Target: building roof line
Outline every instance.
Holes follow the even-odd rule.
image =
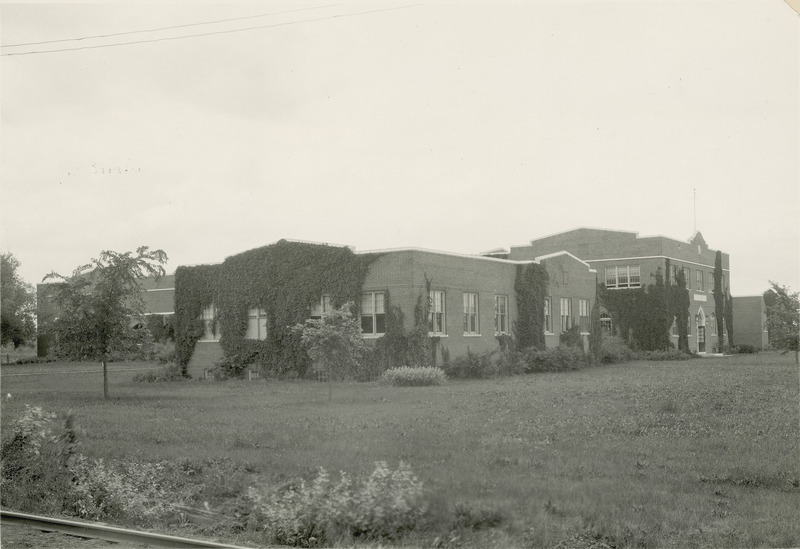
[[[520,265],[524,264],[539,263],[535,260],[512,260],[472,254],[467,254],[414,247],[397,248],[372,250],[355,251],[356,255],[372,253],[388,253],[411,252],[418,252],[457,257],[505,263],[508,264]]]
[[[567,251],[564,250],[556,252],[535,257],[535,261],[539,262],[550,258],[559,256],[566,255],[585,265],[591,272],[597,272],[590,264],[583,260],[577,257],[573,254]]]

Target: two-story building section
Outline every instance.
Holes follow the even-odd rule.
[[[511,260],[527,260],[558,251],[565,250],[589,264],[598,274],[599,281],[610,289],[638,288],[654,283],[657,271],[673,282],[679,269],[683,271],[690,297],[689,348],[700,353],[717,352],[717,322],[713,297],[716,250],[709,248],[701,233],[696,231],[686,242],[662,236],[640,236],[635,232],[589,228],[579,228],[532,240],[528,245],[512,246],[507,257]],[[730,279],[730,260],[728,254],[722,252],[723,290],[727,292]],[[610,328],[610,317],[603,315],[600,320],[606,330]],[[677,332],[673,326],[672,337],[677,347]]]

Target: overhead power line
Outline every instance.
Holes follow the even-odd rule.
[[[364,15],[408,8],[419,4],[410,4],[395,7],[354,12],[303,20],[298,20],[272,24],[225,30],[177,36],[105,44],[48,50],[4,53],[0,56],[17,56],[56,53],[82,50],[106,48],[139,44],[176,40],[242,32],[255,30],[308,23],[347,17]]]
[[[245,20],[310,10],[319,9],[336,6],[338,4],[329,4],[329,5],[305,8],[276,12],[239,17],[192,23],[147,29],[129,31],[71,38],[60,39],[36,42],[32,42],[12,44],[4,44],[0,47],[15,47],[41,45],[56,43],[114,37],[140,33],[156,32],[189,27],[215,24],[234,21]]]

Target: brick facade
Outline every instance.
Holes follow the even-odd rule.
[[[713,279],[716,251],[708,247],[701,233],[697,232],[686,242],[661,236],[642,237],[633,232],[586,228],[580,228],[569,231],[532,240],[529,245],[511,247],[508,257],[512,260],[525,260],[564,249],[584,261],[597,271],[598,282],[608,284],[607,277],[618,284],[624,275],[626,287],[639,287],[654,283],[657,271],[666,276],[668,258],[672,267],[686,270],[690,301],[690,326],[689,345],[691,350],[701,352],[719,352],[716,331],[712,319],[716,320],[713,292]],[[730,260],[728,254],[722,253],[722,262],[725,288],[730,287]],[[632,284],[633,272],[638,272],[638,283]],[[677,335],[673,335],[673,342],[677,347]]]
[[[734,327],[734,345],[750,345],[759,350],[767,349],[769,345],[766,321],[767,317],[766,305],[762,295],[733,297]]]

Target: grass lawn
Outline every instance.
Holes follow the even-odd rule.
[[[226,457],[272,478],[312,476],[318,467],[367,476],[381,459],[394,468],[400,459],[408,463],[430,491],[435,513],[448,514],[457,502],[500,512],[506,519],[499,527],[462,538],[466,545],[551,547],[577,533],[602,535],[620,547],[785,547],[800,546],[800,379],[792,355],[763,354],[671,362],[635,362],[570,372],[449,383],[440,387],[395,388],[372,384],[337,384],[329,404],[326,384],[267,380],[133,384],[131,371],[110,371],[110,400],[103,401],[101,373],[10,376],[25,367],[2,368],[2,428],[19,414],[27,402],[55,412],[74,410],[84,434],[82,452],[93,457],[202,460]],[[74,364],[35,365],[36,369],[69,370]]]

